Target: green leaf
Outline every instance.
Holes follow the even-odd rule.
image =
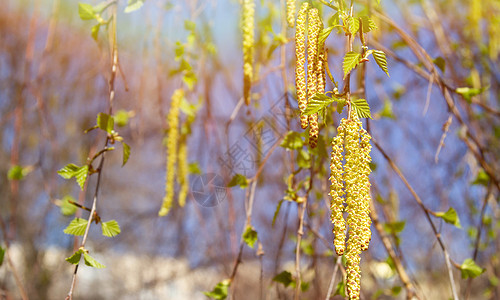
[[[186,30],[190,31],[194,31],[196,28],[196,23],[192,21],[188,20],[185,20],[184,22],[184,26]]]
[[[89,20],[96,19],[97,16],[96,15],[94,12],[93,6],[89,4],[80,2],[79,4],[78,2],[78,11],[79,15],[82,20]]]
[[[8,172],[8,179],[11,180],[21,180],[33,170],[33,167],[31,166],[23,167],[18,165],[14,165],[16,166],[11,167]]]
[[[227,279],[220,282],[215,286],[211,292],[203,292],[207,297],[218,300],[223,300],[227,298],[228,290],[229,285],[230,287],[231,280]]]
[[[128,124],[130,115],[128,111],[124,110],[119,110],[113,117],[114,121],[117,126],[122,127],[126,126]]]
[[[363,29],[363,33],[367,33],[373,30],[378,28],[373,20],[368,16],[361,16],[362,23]]]
[[[293,281],[291,273],[287,271],[282,271],[282,272],[276,275],[272,280],[276,282],[282,283],[285,287],[288,287]]]
[[[189,163],[188,166],[189,173],[192,174],[201,175],[202,173],[198,163],[196,162],[192,162],[194,163]]]
[[[460,267],[461,271],[461,275],[463,279],[472,278],[478,277],[478,276],[482,274],[485,270],[477,265],[473,259],[469,258],[464,260],[464,261]]]
[[[384,52],[380,50],[371,50],[373,51],[372,54],[375,60],[375,61],[380,68],[381,69],[386,73],[389,78],[390,76],[388,70],[386,56]]]
[[[344,281],[341,281],[337,284],[336,289],[334,295],[339,295],[345,298],[346,296],[345,289],[345,285]]]
[[[458,88],[456,88],[455,92],[463,96],[465,100],[467,100],[469,103],[472,97],[480,94],[489,88],[489,87],[478,88],[460,87]]]
[[[402,287],[400,286],[395,286],[391,288],[391,292],[393,296],[398,296],[402,290]]]
[[[274,227],[276,220],[281,208],[282,204],[284,200],[281,200],[279,201],[273,216],[272,223],[272,227]]]
[[[105,222],[101,222],[102,234],[105,236],[109,237],[113,237],[119,234],[120,234],[121,230],[117,221],[113,220]]]
[[[310,168],[310,163],[311,161],[309,153],[301,149],[299,149],[297,155],[297,165],[302,168],[305,169]]]
[[[318,45],[323,45],[325,42],[327,38],[331,32],[334,28],[336,26],[330,26],[330,27],[322,29],[320,33],[319,34],[318,41]]]
[[[337,98],[331,97],[326,96],[325,94],[317,93],[311,98],[307,104],[307,106],[303,114],[306,115],[310,115],[318,112],[324,109],[330,104],[336,101],[340,101]]]
[[[485,171],[481,169],[478,173],[475,179],[471,184],[475,185],[479,185],[488,186],[488,184],[490,180],[489,176]]]
[[[302,148],[304,143],[301,137],[300,133],[293,131],[289,131],[284,138],[280,145],[282,147],[286,149],[298,149]]]
[[[247,187],[248,186],[248,182],[247,178],[243,175],[239,174],[236,174],[231,180],[228,185],[228,187],[233,187],[237,185],[238,185],[243,189]]]
[[[346,20],[346,26],[348,31],[347,33],[354,35],[358,32],[360,24],[359,23],[359,19],[349,16]]]
[[[457,228],[461,228],[461,226],[459,218],[457,214],[457,213],[453,207],[451,207],[445,212],[436,212],[435,214],[436,216],[441,218],[447,223],[449,223],[457,227]]]
[[[76,210],[77,210],[77,206],[74,205],[69,202],[70,201],[75,201],[75,199],[71,196],[69,195],[65,195],[61,202],[60,208],[61,214],[63,214],[65,216],[69,216],[75,214]]]
[[[71,256],[65,259],[67,261],[72,264],[77,265],[79,262],[81,258],[82,253],[85,252],[81,249],[79,249]]]
[[[351,101],[351,103],[359,118],[369,118],[371,119],[370,107],[365,99],[355,99]]]
[[[242,236],[242,237],[244,241],[249,247],[254,248],[256,241],[257,243],[258,236],[257,232],[254,230],[252,226],[248,225],[245,230],[245,231]]]
[[[336,110],[338,114],[341,114],[346,104],[346,101],[344,100],[340,101],[337,104]]]
[[[380,117],[383,117],[392,119],[396,119],[396,118],[393,112],[392,103],[390,100],[386,99],[384,100],[384,104],[380,112],[379,113]]]
[[[143,6],[145,0],[129,0],[127,6],[124,11],[125,13],[129,13],[135,11],[139,9]]]
[[[79,169],[79,167],[73,164],[69,164],[67,165],[58,171],[57,172],[59,175],[65,179],[69,179],[75,176],[75,172]]]
[[[183,77],[182,79],[184,83],[188,86],[189,90],[192,90],[194,86],[194,85],[197,81],[197,77],[195,73],[192,71],[189,71],[185,72]]]
[[[352,52],[347,52],[345,56],[343,62],[344,79],[361,61],[362,58],[360,53]]]
[[[97,126],[101,129],[109,133],[110,133],[113,131],[114,127],[114,121],[113,117],[107,114],[103,113],[99,113],[97,117]]]
[[[63,232],[67,234],[73,235],[82,236],[84,235],[88,220],[87,220],[80,218],[74,218],[70,223],[64,230]]]
[[[87,253],[84,253],[84,260],[86,265],[92,267],[101,269],[107,267],[98,262],[92,257]]]
[[[396,234],[401,232],[404,230],[405,224],[406,221],[395,221],[397,222],[385,223],[383,226],[385,231],[390,234]]]
[[[77,182],[81,189],[82,191],[88,174],[88,165],[85,165],[81,167],[76,171],[75,175]]]
[[[446,63],[442,56],[437,56],[433,61],[434,64],[444,73],[445,71]]]
[[[96,41],[98,40],[98,35],[100,28],[101,24],[97,24],[93,26],[92,26],[91,30],[91,34],[92,38]]]
[[[0,247],[0,267],[3,263],[5,252],[6,250],[2,247]]]
[[[130,154],[130,147],[127,143],[123,142],[122,141],[123,151],[123,161],[122,166],[124,166],[127,162],[129,158]]]

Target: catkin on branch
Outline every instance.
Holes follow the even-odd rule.
[[[243,0],[242,15],[242,25],[243,47],[243,63],[244,61],[243,70],[244,75],[243,82],[243,96],[245,100],[246,105],[250,105],[251,95],[251,87],[253,79],[253,70],[254,48],[254,23],[255,5],[253,0]]]
[[[309,9],[308,35],[307,46],[307,102],[311,101],[312,97],[314,97],[317,92],[317,86],[318,82],[317,78],[318,72],[318,38],[321,26],[321,22],[317,8]],[[309,123],[310,127],[309,132],[309,144],[312,148],[316,147],[319,133],[318,115],[316,113],[309,116]]]
[[[301,7],[299,11],[296,23],[295,43],[296,59],[295,78],[297,97],[300,113],[301,126],[304,130],[308,125],[308,117],[303,114],[307,106],[307,90],[306,83],[305,64],[306,38],[305,34],[306,30],[307,15],[307,11],[309,7],[308,3],[304,2]]]
[[[286,12],[287,22],[289,27],[292,28],[294,27],[295,14],[296,4],[296,0],[287,0],[286,3]]]
[[[187,194],[189,189],[188,166],[188,153],[187,142],[185,138],[181,140],[179,145],[178,164],[178,180],[180,187],[178,198],[178,202],[180,207],[184,207],[186,202]]]
[[[344,200],[342,197],[344,193],[343,169],[342,162],[343,158],[342,153],[344,149],[344,135],[345,135],[343,122],[341,123],[337,129],[337,135],[332,142],[332,148],[330,168],[331,172],[330,180],[331,182],[330,190],[331,202],[331,219],[334,226],[333,230],[334,236],[334,244],[337,255],[342,256],[345,250],[346,224],[343,215],[344,208],[343,204]]]

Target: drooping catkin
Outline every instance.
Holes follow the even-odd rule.
[[[174,194],[174,182],[176,170],[175,170],[177,159],[177,148],[179,136],[179,112],[180,102],[184,96],[184,92],[183,89],[178,89],[174,91],[171,100],[171,106],[167,118],[168,125],[167,140],[167,155],[166,172],[165,195],[162,206],[159,212],[159,216],[164,216],[168,214],[172,206]]]
[[[178,164],[178,180],[180,187],[178,198],[178,202],[180,207],[184,207],[186,200],[189,188],[188,167],[188,151],[187,142],[185,138],[181,140],[179,145]]]
[[[311,101],[312,97],[314,97],[317,92],[318,78],[317,79],[318,71],[318,38],[321,26],[321,22],[318,11],[315,7],[309,10],[307,49],[307,102]],[[310,127],[309,132],[309,144],[312,148],[316,147],[319,133],[318,115],[317,113],[309,115],[309,123]]]
[[[287,0],[286,3],[286,13],[288,26],[291,28],[295,27],[294,26],[296,4],[296,0]]]
[[[347,281],[347,288],[349,299],[359,299],[361,271],[360,266],[360,252],[367,250],[371,239],[370,224],[371,226],[370,211],[370,184],[369,180],[371,156],[370,156],[371,146],[369,142],[371,137],[366,130],[362,128],[362,124],[356,113],[352,113],[350,121],[343,119],[337,130],[337,135],[332,142],[331,169],[331,209],[332,213],[331,217],[334,224],[334,243],[337,254],[341,255],[345,250]],[[343,217],[343,199],[346,204],[348,233],[347,248],[345,244],[345,233],[346,227]],[[345,163],[342,167],[342,150],[344,150]]]
[[[303,114],[307,106],[307,89],[306,85],[305,62],[306,39],[305,32],[306,34],[307,11],[310,5],[306,2],[304,2],[301,7],[299,11],[296,23],[295,43],[296,59],[295,78],[297,97],[300,113],[301,126],[304,130],[308,125],[308,116],[304,115]]]
[[[243,74],[243,95],[246,105],[249,105],[251,100],[251,87],[253,79],[253,70],[254,48],[254,21],[255,7],[254,0],[243,0],[242,13],[242,25],[243,47]]]

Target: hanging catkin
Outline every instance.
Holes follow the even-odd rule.
[[[295,14],[296,4],[296,0],[287,0],[286,3],[286,12],[287,22],[289,27],[292,28],[294,27]]]
[[[180,142],[179,146],[178,163],[178,180],[180,187],[178,201],[180,207],[184,207],[186,200],[187,194],[189,189],[188,168],[188,151],[186,137],[184,137]]]
[[[243,71],[244,75],[243,82],[243,95],[246,105],[250,105],[251,95],[251,87],[253,79],[253,69],[254,47],[254,21],[255,5],[253,0],[243,0],[242,13],[242,25],[243,47]]]
[[[361,271],[360,266],[360,255],[362,251],[367,250],[371,239],[371,233],[370,229],[371,221],[369,214],[370,210],[370,184],[369,180],[371,156],[370,156],[371,146],[369,142],[371,137],[364,129],[356,113],[351,113],[351,120],[342,119],[337,131],[337,136],[333,139],[330,169],[331,169],[331,186],[330,190],[331,200],[331,217],[334,224],[334,243],[337,254],[342,255],[345,251],[347,280],[347,288],[349,299],[359,299]],[[344,221],[343,213],[344,209],[343,199],[346,202],[347,222]],[[346,222],[349,235],[346,248],[345,238]],[[342,166],[342,151],[344,151],[346,165]]]
[[[159,212],[159,216],[164,216],[168,214],[172,206],[174,194],[174,182],[176,170],[175,170],[177,159],[177,148],[179,136],[179,112],[180,102],[184,95],[183,89],[178,89],[174,91],[171,100],[171,106],[167,118],[168,125],[167,140],[167,155],[166,172],[165,195],[162,206]]]
[[[315,7],[309,10],[307,49],[307,102],[309,103],[314,96],[316,95],[318,86],[318,75],[320,75],[319,69],[322,69],[322,64],[318,59],[318,35],[322,26],[318,11]],[[309,144],[312,148],[316,148],[319,132],[318,115],[315,113],[310,115],[308,120],[310,125],[309,134]]]
[[[304,2],[301,7],[299,11],[296,23],[295,44],[296,58],[295,79],[296,87],[297,97],[300,113],[301,126],[304,130],[308,125],[308,117],[303,114],[307,106],[307,90],[306,83],[305,64],[306,38],[305,34],[306,30],[307,15],[307,11],[309,6],[307,2]]]

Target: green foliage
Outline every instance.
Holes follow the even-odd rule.
[[[446,66],[446,61],[442,58],[444,57],[439,56],[434,59],[433,58],[433,62],[444,74]]]
[[[304,142],[301,137],[300,133],[293,131],[289,131],[285,136],[283,140],[280,145],[282,147],[286,149],[291,149],[291,150],[295,149],[299,149],[303,147],[304,143]]]
[[[329,97],[324,94],[318,93],[316,95],[312,97],[307,104],[307,107],[304,112],[304,115],[310,115],[318,112],[323,110],[330,104],[336,101],[338,102],[340,100],[334,97]]]
[[[385,118],[387,118],[395,120],[396,119],[396,115],[395,117],[392,106],[392,102],[388,99],[385,99],[384,102],[382,109],[378,112],[379,116]]]
[[[248,185],[248,180],[244,175],[240,174],[237,174],[233,176],[228,185],[228,187],[233,187],[239,184],[240,188],[245,189]]]
[[[0,267],[3,263],[5,252],[6,250],[4,248],[0,246]]]
[[[99,128],[109,133],[110,133],[113,131],[114,127],[114,118],[111,116],[107,114],[103,113],[99,113],[97,117],[97,124],[98,128]]]
[[[64,233],[72,235],[83,236],[85,232],[86,227],[89,221],[81,218],[74,218],[70,223],[64,230]]]
[[[67,261],[72,264],[78,264],[81,258],[81,256],[84,251],[81,249],[79,249],[71,256],[65,259]]]
[[[318,38],[318,45],[323,45],[331,32],[336,26],[332,26],[325,28],[320,31]]]
[[[457,214],[457,213],[453,207],[451,207],[445,212],[439,212],[435,213],[436,216],[442,218],[445,222],[453,225],[457,227],[457,228],[461,228],[461,226],[459,218]]]
[[[287,287],[295,281],[292,279],[292,275],[290,272],[286,271],[282,271],[282,272],[276,275],[272,280],[276,282],[281,283],[286,287]]]
[[[478,276],[482,274],[485,270],[477,265],[473,259],[469,258],[464,260],[464,261],[460,267],[461,271],[461,275],[463,279],[472,278],[478,277]]]
[[[30,173],[33,169],[33,167],[29,166],[28,167],[24,167],[17,165],[13,166],[9,169],[7,176],[9,180],[21,180]]]
[[[126,110],[120,110],[114,114],[113,117],[115,124],[120,127],[123,127],[127,125],[129,121],[130,115]]]
[[[141,8],[143,5],[145,1],[146,0],[129,0],[127,6],[124,11],[125,13],[129,13],[137,10]]]
[[[385,231],[390,234],[397,234],[403,231],[405,226],[406,221],[395,221],[397,222],[385,223],[383,226]]]
[[[377,65],[386,73],[388,77],[390,77],[388,69],[387,64],[386,56],[384,52],[380,50],[369,50],[371,51]]]
[[[223,300],[227,298],[228,290],[230,283],[231,283],[229,279],[227,279],[220,282],[215,286],[211,292],[203,292],[207,297],[218,300]]]
[[[79,167],[73,164],[68,164],[57,172],[59,175],[65,179],[70,179],[74,177],[75,177],[77,182],[81,189],[82,191],[88,174],[89,167],[90,166],[86,165]]]
[[[466,100],[470,103],[472,97],[473,97],[482,93],[488,89],[490,87],[476,88],[463,87],[459,87],[455,89],[455,92],[463,96],[465,100]]]
[[[255,244],[256,243],[258,239],[258,235],[257,233],[252,226],[248,225],[246,228],[244,233],[243,233],[242,237],[244,241],[249,247],[254,248]]]
[[[341,281],[337,284],[334,295],[339,295],[345,298],[346,297],[345,288],[345,282],[343,281]]]
[[[364,99],[355,99],[351,101],[351,103],[353,108],[357,114],[359,118],[371,118],[370,108],[366,100]]]
[[[283,199],[279,201],[273,216],[272,223],[272,227],[274,227],[276,220],[281,208],[282,204],[284,200]]]
[[[87,253],[85,252],[83,253],[84,257],[84,261],[86,265],[95,268],[104,268],[106,267],[102,264],[98,262],[91,256]]]
[[[101,222],[101,226],[102,232],[103,235],[109,237],[113,237],[119,234],[120,234],[121,230],[117,221],[113,220],[105,222]]]
[[[94,9],[92,5],[85,3],[78,3],[78,11],[79,15],[82,20],[89,20],[96,19],[97,17],[94,11]]]
[[[77,209],[77,206],[76,206],[69,202],[72,201],[74,202],[75,200],[72,196],[68,195],[66,195],[61,201],[60,208],[61,214],[65,216],[69,216],[74,215]]]
[[[188,166],[189,173],[192,174],[201,175],[202,173],[202,172],[197,162],[192,162],[194,163],[189,163]]]
[[[311,164],[310,154],[307,152],[301,149],[297,151],[297,165],[302,168],[305,169],[310,168]]]
[[[378,28],[374,21],[368,16],[362,16],[360,17],[362,22],[363,33],[367,33]]]
[[[485,171],[481,169],[478,173],[476,177],[472,183],[474,185],[480,185],[487,186],[490,180],[489,176]]]
[[[130,146],[124,142],[122,142],[123,150],[123,158],[122,167],[126,164],[130,156],[130,151],[131,153]]]
[[[348,74],[356,67],[359,65],[362,59],[361,54],[356,52],[351,51],[351,52],[346,53],[344,57],[343,63],[344,79],[345,79]]]

